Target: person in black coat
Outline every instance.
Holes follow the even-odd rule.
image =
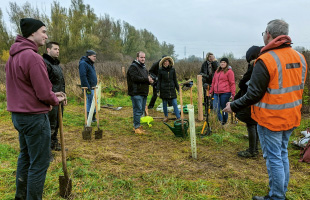
[[[55,92],[64,92],[65,94],[65,83],[63,74],[62,69],[60,66],[60,61],[58,60],[59,52],[59,44],[56,42],[50,42],[46,44],[46,48],[47,52],[43,54],[43,58],[46,65],[49,78],[49,79],[52,84],[52,91]],[[52,110],[50,111],[49,111],[48,115],[50,123],[51,131],[51,149],[56,151],[60,151],[61,150],[61,146],[59,142],[58,141],[57,136],[59,127],[58,120],[58,106],[53,106]],[[66,104],[66,100],[64,103]]]
[[[129,68],[127,72],[127,76],[128,94],[131,98],[133,107],[133,123],[134,127],[133,129],[136,134],[145,134],[145,133],[140,124],[140,119],[143,114],[146,104],[146,102],[149,90],[149,85],[153,83],[153,80],[149,75],[148,71],[145,66],[145,53],[141,51],[140,50],[137,54],[137,58],[132,63]]]
[[[202,64],[200,72],[200,76],[201,74],[203,78],[203,84],[207,84],[211,85],[213,77],[214,74],[218,67],[218,63],[213,54],[214,53],[208,52],[206,56],[206,61]]]
[[[161,59],[160,58],[157,62],[153,63],[149,71],[149,73],[154,82],[152,85],[153,89],[153,93],[150,103],[148,105],[148,109],[150,109],[154,108],[154,105],[156,101],[157,97],[157,86],[158,78],[159,64],[162,58],[167,57],[165,56],[167,55],[163,55]],[[172,104],[170,100],[168,102],[169,107],[170,106],[172,106]]]
[[[217,69],[219,65],[213,53],[209,52],[208,52],[206,56],[206,60],[203,63],[199,74],[202,75],[203,87],[204,88],[203,91],[204,97],[205,97],[206,93],[206,89],[208,85],[210,89],[211,87],[212,81],[214,74]],[[213,101],[210,101],[210,109],[213,109]],[[211,100],[213,97],[214,96],[211,96]],[[206,99],[206,98],[203,99],[207,100]],[[207,112],[206,110],[205,112]]]
[[[241,121],[245,123],[247,128],[249,141],[249,148],[244,151],[237,152],[239,156],[247,158],[252,157],[256,157],[258,154],[258,139],[259,141],[257,130],[257,122],[252,119],[251,116],[251,110],[250,105],[249,107],[240,110],[240,111],[236,112],[236,117]],[[235,100],[242,97],[242,96],[246,94],[253,69],[255,60],[257,59],[260,53],[261,47],[255,46],[251,46],[248,50],[246,54],[246,59],[248,63],[248,67],[247,71],[243,76],[239,83],[239,88],[240,88],[239,92],[235,95]]]
[[[160,68],[159,67],[158,78],[158,92],[161,94],[159,95],[163,102],[163,109],[165,117],[163,121],[168,123],[168,114],[167,103],[169,99],[170,101],[171,99],[174,110],[174,112],[178,120],[180,117],[180,112],[178,108],[177,101],[177,97],[176,90],[177,90],[179,94],[179,86],[177,80],[175,69],[173,67],[174,63],[173,59],[169,56],[165,56],[167,57],[162,58],[159,64]]]

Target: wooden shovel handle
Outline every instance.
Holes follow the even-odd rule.
[[[68,172],[67,173],[66,156],[64,141],[63,128],[62,110],[62,104],[61,102],[58,106],[58,113],[59,125],[60,135],[61,147],[62,159],[62,163],[64,175],[67,180],[69,179]]]
[[[86,94],[86,89],[89,89],[86,87],[82,87],[84,94],[84,108],[85,122],[85,127],[87,124],[87,106],[86,103],[87,105]]]
[[[96,87],[94,87],[94,91],[95,101],[96,114],[97,122],[97,127],[99,130],[99,116],[98,107],[97,98],[97,94]]]

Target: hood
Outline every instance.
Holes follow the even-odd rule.
[[[60,62],[56,57],[55,59],[48,55],[49,54],[44,53],[43,56],[44,60],[45,59],[53,65],[59,65],[60,63]]]
[[[285,35],[281,35],[279,36],[274,39],[264,47],[261,49],[261,53],[262,53],[269,50],[274,49],[281,46],[281,45],[285,45],[283,44],[290,46],[288,45],[292,44],[291,39],[289,36]]]
[[[10,56],[13,56],[17,54],[22,51],[27,50],[29,49],[35,51],[33,52],[37,52],[38,51],[38,47],[34,42],[19,35],[16,38],[15,42],[11,47],[9,52]]]
[[[174,66],[174,60],[171,58],[173,57],[167,56],[163,58],[162,58],[159,64],[160,67],[163,67],[163,62],[164,64],[165,60],[169,60],[170,61],[170,65],[168,66]]]
[[[83,56],[82,58],[81,56],[80,62],[83,61],[87,62],[88,63],[91,65],[92,65],[95,63],[91,61],[87,56]]]
[[[134,60],[132,63],[132,64],[136,63],[137,65],[141,67],[145,67],[145,64],[140,63],[138,60]]]
[[[249,64],[252,60],[253,60],[257,59],[259,56],[260,52],[263,47],[255,46],[251,46],[253,47],[250,47],[246,53],[246,59]]]

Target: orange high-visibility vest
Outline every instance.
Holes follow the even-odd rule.
[[[258,124],[267,128],[272,131],[284,131],[300,125],[301,118],[302,96],[303,91],[306,79],[307,69],[307,64],[303,55],[289,47],[285,48],[272,50],[260,56],[257,60],[261,59],[266,66],[270,76],[270,81],[266,92],[262,99],[256,104],[251,106],[251,116]]]

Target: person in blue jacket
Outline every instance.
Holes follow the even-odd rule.
[[[84,56],[80,59],[79,66],[79,71],[81,83],[81,87],[86,87],[88,88],[86,92],[87,100],[87,115],[88,117],[89,113],[92,101],[94,95],[94,91],[93,86],[94,88],[97,84],[97,78],[95,69],[94,64],[96,60],[96,52],[92,50],[87,50],[86,52],[86,56]],[[96,117],[96,110],[93,115],[93,120],[91,121],[95,122],[96,120],[95,115]]]

